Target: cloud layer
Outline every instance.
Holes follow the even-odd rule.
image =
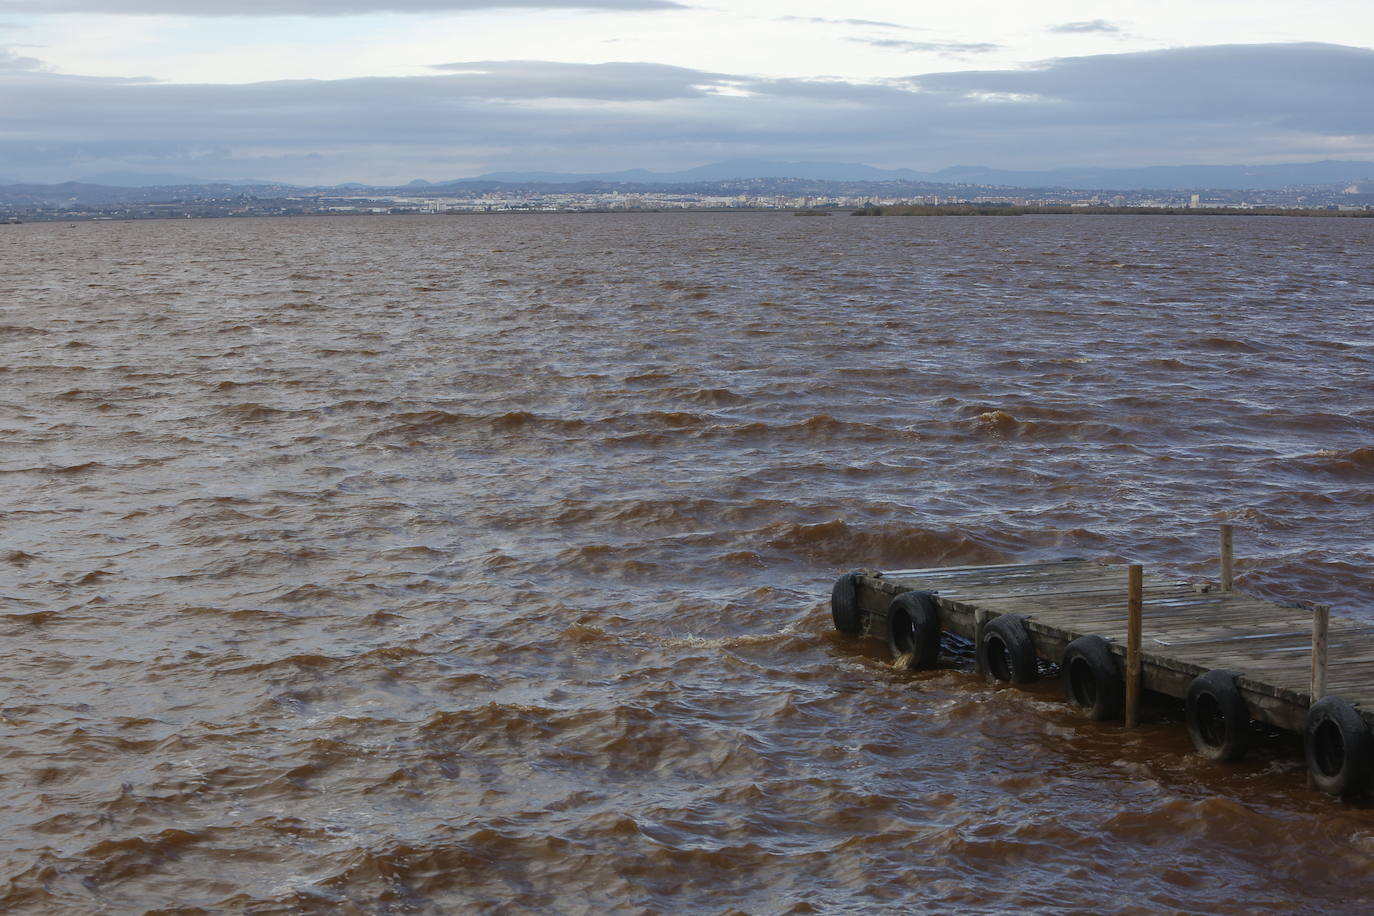
[[[307,183],[453,178],[499,169],[598,171],[635,167],[670,170],[733,157],[834,160],[931,169],[962,163],[1026,169],[1081,165],[1121,166],[1182,163],[1253,163],[1322,158],[1374,158],[1374,108],[1368,105],[1368,87],[1374,84],[1374,51],[1330,44],[1219,46],[1058,59],[1031,69],[935,73],[879,84],[823,79],[768,79],[647,63],[574,64],[539,61],[478,61],[443,64],[433,76],[192,86],[68,76],[0,66],[0,161],[8,178],[55,181],[108,171],[181,171],[194,178],[268,178]]]
[[[868,39],[856,38],[851,40],[882,49],[899,51],[909,53],[936,53],[957,55],[990,53],[998,50],[1002,47],[996,43],[976,42],[933,41],[916,41],[892,39]]]
[[[1069,34],[1083,34],[1102,33],[1115,34],[1121,31],[1120,27],[1103,19],[1071,22],[1053,26],[1047,30],[1052,33]]]
[[[42,68],[42,62],[34,58],[20,55],[11,48],[0,47],[0,70],[33,70]]]
[[[644,10],[679,9],[684,6],[672,0],[0,0],[0,13],[52,14],[150,15],[220,17],[309,16],[342,16],[375,13],[418,13],[457,12],[504,8],[575,9],[627,11]]]
[[[835,18],[790,15],[778,17],[778,21],[791,22],[801,22],[828,25],[844,25],[861,27],[916,31],[913,27],[892,22],[886,21],[851,18]]]

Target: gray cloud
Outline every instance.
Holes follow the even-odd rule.
[[[0,70],[36,70],[44,67],[43,62],[37,59],[20,55],[11,48],[0,47]]]
[[[954,99],[1025,98],[1039,101],[1019,106],[1021,110],[1040,110],[1065,123],[1152,125],[1185,122],[1202,131],[1210,120],[1220,129],[1240,129],[1252,134],[1263,126],[1295,130],[1313,129],[1337,136],[1374,131],[1374,106],[1369,106],[1369,86],[1374,85],[1374,49],[1310,43],[1268,45],[1227,45],[1057,59],[1028,70],[970,71],[912,77],[912,86]]]
[[[540,61],[489,61],[437,64],[432,69],[458,73],[465,94],[492,100],[574,99],[609,101],[650,101],[701,97],[728,84],[731,79],[724,75],[667,65],[648,63],[575,64]]]
[[[529,8],[633,11],[642,10],[683,9],[685,5],[669,0],[0,0],[0,12],[34,14],[169,15],[192,17],[342,16],[372,13],[417,13],[456,12],[503,8]]]
[[[891,29],[910,31],[922,31],[909,26],[891,22],[851,18],[843,18],[809,17],[791,15],[779,17],[777,21],[814,23],[832,25],[832,24],[852,26]]]
[[[1065,23],[1049,27],[1047,31],[1054,33],[1070,34],[1091,33],[1117,33],[1121,31],[1120,27],[1103,19]]]
[[[1000,44],[977,42],[928,41],[922,42],[893,39],[869,39],[853,38],[849,40],[880,48],[910,53],[915,52],[930,52],[949,54],[989,53],[1001,49]]]
[[[12,68],[0,70],[0,161],[8,178],[56,181],[107,171],[178,172],[201,178],[259,177],[307,183],[441,179],[505,169],[596,171],[630,167],[681,168],[727,158],[820,159],[923,168],[967,163],[1017,168],[1068,166],[1286,161],[1301,158],[1374,158],[1374,106],[1368,105],[1368,87],[1374,84],[1374,49],[1307,44],[1206,47],[1052,60],[1031,69],[932,73],[880,84],[814,79],[767,79],[646,63],[586,65],[538,61],[454,62],[430,76],[222,85],[190,85],[70,76]]]

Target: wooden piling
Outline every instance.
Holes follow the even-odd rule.
[[[1125,682],[1125,724],[1129,729],[1137,726],[1141,687],[1141,656],[1143,601],[1143,567],[1137,563],[1128,566],[1127,608],[1128,612],[1127,647]]]
[[[1330,611],[1329,606],[1320,604],[1313,607],[1312,631],[1312,648],[1310,694],[1311,702],[1315,703],[1326,694],[1329,619]]]
[[[1226,592],[1233,592],[1234,572],[1233,549],[1233,525],[1223,523],[1220,527],[1220,569],[1221,589]]]

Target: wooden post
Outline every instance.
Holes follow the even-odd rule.
[[[1227,593],[1233,590],[1234,569],[1233,554],[1233,527],[1229,524],[1221,524],[1220,529],[1220,567],[1221,589]]]
[[[1310,687],[1311,703],[1315,703],[1325,695],[1328,651],[1329,606],[1320,604],[1313,607],[1311,682]]]
[[[1132,729],[1137,726],[1141,687],[1141,649],[1143,602],[1143,570],[1140,564],[1131,564],[1128,569],[1128,620],[1125,686],[1125,726]]]

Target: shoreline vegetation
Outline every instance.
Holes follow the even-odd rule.
[[[1189,216],[1282,216],[1374,218],[1374,210],[1340,210],[1320,208],[1293,209],[1268,207],[1238,208],[1216,207],[1124,207],[1102,206],[1023,206],[964,204],[946,205],[915,205],[871,206],[855,209],[851,215],[858,216],[1012,216],[1035,215],[1166,215]]]

